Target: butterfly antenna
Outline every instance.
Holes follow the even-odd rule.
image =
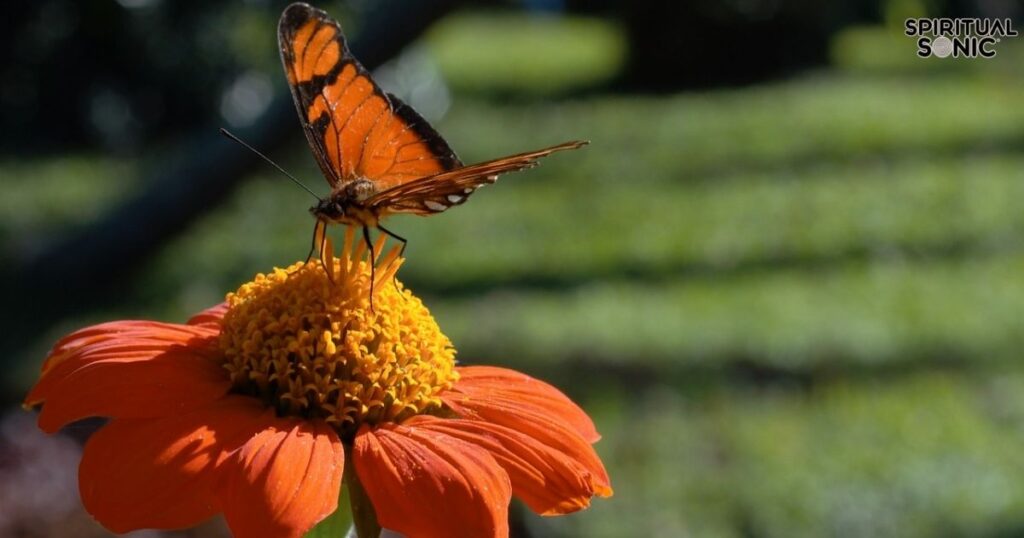
[[[238,143],[262,158],[291,180],[313,196],[318,200],[321,198],[319,196],[273,161],[263,154],[230,132],[223,128],[220,128],[220,133],[226,137]]]

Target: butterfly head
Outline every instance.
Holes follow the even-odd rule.
[[[320,199],[316,205],[310,208],[310,212],[318,219],[330,222],[342,222],[346,214],[346,208],[342,201],[332,197]]]

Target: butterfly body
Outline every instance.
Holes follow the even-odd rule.
[[[364,178],[359,178],[347,182],[334,189],[329,196],[320,200],[318,204],[310,208],[310,212],[319,220],[342,225],[376,227],[381,217],[378,210],[366,205],[366,201],[378,192],[373,182]]]

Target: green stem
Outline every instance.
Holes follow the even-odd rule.
[[[380,538],[381,528],[377,520],[375,509],[360,481],[354,467],[350,446],[345,446],[345,469],[344,474],[347,485],[353,521],[357,538]]]

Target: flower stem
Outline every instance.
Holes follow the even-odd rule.
[[[353,522],[357,538],[380,538],[381,528],[377,520],[375,509],[360,481],[353,464],[350,447],[346,446],[344,479],[347,484]]]

